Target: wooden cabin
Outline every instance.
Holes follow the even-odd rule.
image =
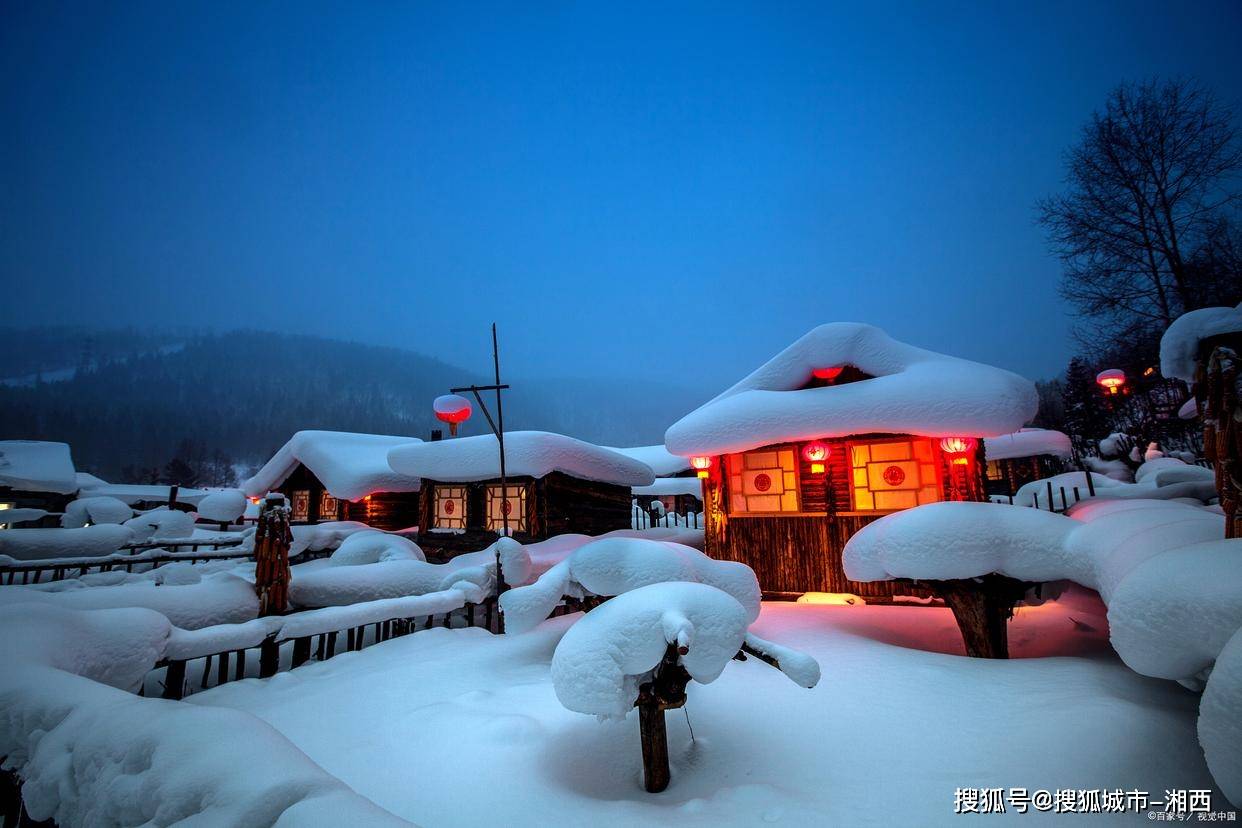
[[[279,492],[287,498],[292,510],[292,522],[301,524],[348,520],[365,523],[375,528],[392,531],[416,526],[419,520],[419,479],[394,472],[387,462],[388,451],[395,446],[419,442],[417,438],[327,431],[299,431],[241,488],[250,498],[261,498],[270,492]]]
[[[68,444],[58,442],[9,440],[0,442],[0,528],[31,528],[60,526],[60,515],[77,493],[76,473]],[[22,516],[25,520],[4,521],[5,511]]]
[[[400,446],[389,453],[390,466],[401,473],[422,478],[418,543],[430,557],[443,558],[488,547],[503,534],[506,516],[510,535],[524,544],[567,533],[600,534],[631,526],[631,486],[650,484],[654,478],[649,467],[620,453],[562,435],[545,432],[519,431],[505,433],[506,485],[502,486],[499,474],[499,443],[492,434]]]
[[[632,489],[634,506],[649,516],[674,514],[684,516],[702,512],[701,487],[697,481],[696,471],[690,467],[689,459],[671,454],[663,444],[659,445],[618,448],[611,449],[648,465],[657,478],[650,486],[637,486]]]
[[[1068,436],[1059,431],[1034,428],[1023,428],[1016,433],[984,439],[985,466],[984,471],[986,493],[990,496],[1011,498],[1026,483],[1054,476],[1066,471],[1066,462],[1072,455],[1072,447]]]
[[[892,512],[942,500],[984,500],[982,436],[1012,432],[1034,413],[1037,402],[1032,384],[1009,372],[898,343],[876,327],[839,322],[816,328],[736,385],[673,425],[665,435],[668,450],[689,458],[703,482],[705,552],[713,557],[743,562],[753,568],[766,595],[789,596],[810,592],[850,593],[881,600],[915,592],[901,584],[852,582],[845,574],[841,552],[858,530]]]

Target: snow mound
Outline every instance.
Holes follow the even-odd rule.
[[[650,485],[655,476],[647,465],[624,454],[563,435],[539,431],[505,432],[506,472],[508,476],[542,478],[555,470],[577,478],[624,486]],[[436,481],[468,482],[495,479],[500,477],[498,441],[494,435],[488,434],[440,441],[411,443],[394,448],[387,454],[392,468],[402,473]]]
[[[134,534],[128,525],[101,524],[82,528],[60,529],[48,528],[12,529],[0,532],[0,555],[22,561],[47,560],[62,558],[84,558],[110,555],[123,546],[133,542]]]
[[[761,593],[756,577],[750,568],[738,562],[715,560],[693,548],[676,543],[625,537],[605,537],[583,545],[543,574],[534,584],[505,591],[500,600],[508,632],[518,633],[530,630],[547,618],[563,597],[615,596],[654,584],[666,582],[696,582],[710,585],[727,593],[744,608],[749,622],[758,617],[761,601]]]
[[[1160,347],[1161,374],[1166,377],[1179,379],[1193,384],[1201,341],[1217,335],[1242,332],[1242,303],[1235,307],[1216,307],[1199,309],[1184,314],[1173,322],[1162,336]]]
[[[231,523],[240,518],[246,509],[247,501],[245,494],[236,488],[223,491],[213,492],[205,496],[197,505],[196,510],[200,518],[207,521]]]
[[[831,323],[815,328],[744,379],[670,427],[664,436],[668,451],[681,456],[735,453],[775,443],[877,432],[929,436],[998,436],[1013,433],[1035,414],[1038,400],[1032,383],[1008,371],[914,347],[894,340],[877,327],[855,323]],[[874,378],[837,386],[805,388],[816,368],[852,365]]]
[[[376,530],[356,532],[347,537],[328,559],[331,566],[350,566],[400,560],[426,561],[425,555],[417,544],[403,537]]]
[[[690,465],[687,458],[672,454],[662,443],[658,445],[631,447],[606,447],[611,450],[623,454],[648,466],[657,478],[668,478],[690,469]],[[698,478],[690,478],[696,481]]]
[[[1072,447],[1068,436],[1059,431],[1036,428],[1024,428],[1011,434],[987,438],[984,441],[986,459],[990,461],[1048,455],[1064,459],[1069,458],[1072,454]]]
[[[1198,733],[1208,766],[1214,778],[1226,796],[1235,807],[1242,807],[1242,716],[1239,712],[1242,708],[1242,628],[1226,644],[1217,658],[1201,699]]]
[[[192,515],[178,510],[170,510],[166,507],[160,507],[143,513],[129,520],[125,521],[123,525],[132,529],[136,541],[184,539],[190,537],[194,531]]]
[[[293,535],[289,556],[294,558],[306,552],[319,552],[337,549],[347,538],[356,533],[367,531],[372,531],[370,526],[364,523],[355,521],[334,521],[315,524],[294,525],[290,527]]]
[[[298,432],[242,487],[246,495],[260,497],[280,486],[300,463],[314,473],[333,497],[353,502],[373,492],[416,492],[421,484],[418,478],[396,472],[388,464],[388,452],[392,447],[419,442],[418,438],[397,436],[309,430]]]
[[[68,445],[64,443],[22,440],[0,441],[0,486],[17,490],[71,494],[78,490],[75,470]]]
[[[1068,472],[1024,484],[1013,496],[1013,505],[1049,508],[1049,483],[1051,487],[1053,505],[1057,508],[1067,508],[1092,499],[1085,476],[1090,473],[1096,499],[1125,499],[1166,500],[1191,497],[1199,506],[1213,501],[1217,498],[1214,475],[1211,470],[1187,464],[1175,458],[1161,457],[1145,462],[1135,473],[1136,483],[1111,477],[1097,471],[1085,472]],[[1124,470],[1124,477],[1130,478],[1130,470],[1120,461],[1100,461],[1096,458],[1086,458],[1087,463],[1098,468],[1103,464],[1115,464]]]
[[[89,524],[122,524],[134,517],[134,510],[126,503],[116,498],[108,496],[91,496],[70,501],[61,518],[61,525],[65,528],[81,528]]]

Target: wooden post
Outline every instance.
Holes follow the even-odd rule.
[[[967,654],[972,657],[1004,659],[1008,658],[1007,639],[1007,620],[1012,617],[1014,607],[1035,584],[992,573],[977,579],[957,579],[926,582],[937,596],[943,599],[952,611],[963,638]]]
[[[175,660],[168,663],[166,670],[162,699],[179,700],[183,698],[186,675],[186,660]]]
[[[260,655],[259,674],[261,678],[267,678],[277,674],[279,667],[279,646],[274,635],[264,639],[260,646]]]
[[[635,706],[639,708],[639,721],[643,760],[644,787],[647,792],[656,793],[667,789],[671,776],[668,755],[667,732],[665,722],[665,710],[682,707],[686,701],[686,686],[691,677],[679,661],[679,657],[689,651],[674,644],[669,644],[664,656],[654,673],[652,680],[640,686]]]
[[[311,636],[304,636],[295,639],[292,654],[291,668],[295,668],[301,666],[310,660],[311,650]]]

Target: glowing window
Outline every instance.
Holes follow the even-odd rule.
[[[854,511],[895,511],[941,500],[935,453],[930,440],[917,438],[910,440],[850,444],[851,472],[851,491]]]
[[[12,509],[15,505],[14,503],[6,502],[0,502],[0,512]],[[0,522],[0,530],[10,528],[10,524],[6,523]],[[3,515],[0,515],[0,520],[3,520]]]
[[[437,486],[435,492],[435,528],[460,529],[466,529],[466,488],[462,486]]]
[[[321,520],[335,520],[338,515],[338,501],[325,490],[321,495],[319,515]]]
[[[305,521],[309,519],[309,512],[310,494],[309,490],[296,490],[291,493],[292,508],[291,519],[294,521]]]
[[[486,492],[487,507],[486,516],[486,525],[488,529],[499,533],[503,531],[505,514],[507,513],[510,532],[526,532],[526,487],[522,485],[509,485],[507,497],[502,497],[502,487],[498,484],[488,484]]]
[[[799,511],[797,463],[795,449],[791,447],[754,451],[728,457],[729,496],[730,512],[734,514],[764,514]]]

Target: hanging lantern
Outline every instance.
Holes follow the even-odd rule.
[[[812,373],[815,378],[829,382],[837,379],[844,370],[844,366],[831,366],[829,367],[822,367],[813,369]]]
[[[459,395],[451,394],[437,397],[433,402],[433,410],[437,419],[448,424],[451,437],[456,435],[459,424],[469,419],[472,413],[471,403],[465,398]]]
[[[713,458],[709,456],[692,456],[690,460],[691,467],[695,469],[699,478],[708,478],[710,473],[709,470],[713,462]]]
[[[810,472],[813,474],[824,474],[826,467],[824,462],[830,454],[830,450],[829,446],[823,443],[813,442],[804,446],[802,450],[803,458],[810,463]]]
[[[940,446],[943,452],[950,455],[965,455],[971,452],[975,447],[977,442],[974,438],[966,437],[945,437],[940,442]]]
[[[1126,376],[1123,370],[1115,368],[1110,368],[1102,371],[1097,374],[1096,381],[1109,394],[1117,394],[1126,382]]]

